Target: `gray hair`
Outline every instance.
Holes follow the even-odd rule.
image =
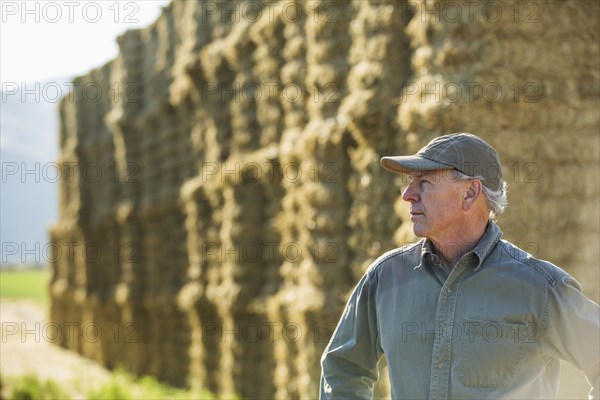
[[[492,190],[483,184],[484,179],[481,175],[475,176],[470,176],[454,169],[455,179],[461,181],[465,181],[477,179],[481,181],[483,187],[483,191],[487,203],[490,208],[490,219],[494,219],[504,211],[508,204],[507,193],[507,183],[503,180],[502,180],[500,189],[496,190]]]

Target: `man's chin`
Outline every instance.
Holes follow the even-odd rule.
[[[415,226],[417,225],[413,225],[413,231],[414,235],[421,238],[426,237],[426,230],[421,227]]]

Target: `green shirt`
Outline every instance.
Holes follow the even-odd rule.
[[[560,370],[559,359],[567,360],[583,371],[593,387],[591,394],[598,398],[600,345],[600,307],[582,294],[580,284],[563,270],[546,261],[539,260],[508,242],[501,239],[502,233],[496,224],[490,220],[485,233],[474,249],[462,257],[449,274],[444,273],[427,240],[388,252],[373,263],[354,290],[337,327],[322,357],[321,398],[372,398],[373,383],[378,379],[377,364],[383,355],[387,360],[393,399],[480,399],[499,398],[548,399],[557,397]]]

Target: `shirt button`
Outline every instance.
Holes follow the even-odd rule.
[[[436,367],[439,369],[442,369],[444,367],[444,363],[438,363]]]
[[[446,289],[447,293],[451,293],[452,289],[450,288],[448,288]]]

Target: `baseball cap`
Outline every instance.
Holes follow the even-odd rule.
[[[385,156],[380,161],[381,165],[386,169],[393,172],[406,174],[415,171],[444,170],[455,169],[469,176],[483,176],[483,184],[493,190],[499,190],[502,185],[502,173],[500,161],[497,153],[491,146],[478,136],[468,133],[454,133],[435,138],[413,156]]]

